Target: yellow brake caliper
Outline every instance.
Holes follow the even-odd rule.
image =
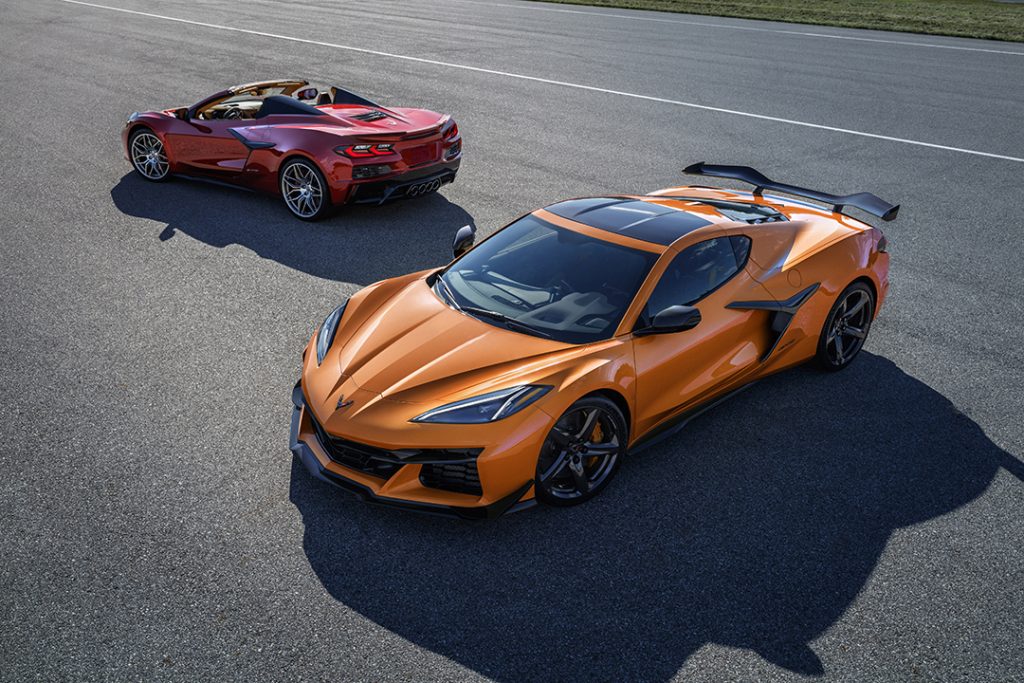
[[[599,444],[603,442],[604,437],[599,420],[596,423],[590,439],[592,443]],[[593,456],[587,462],[588,466],[593,466],[597,461],[599,456]]]

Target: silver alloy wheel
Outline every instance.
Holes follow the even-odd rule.
[[[844,365],[859,352],[865,341],[871,323],[873,306],[870,294],[863,289],[852,289],[837,308],[825,342],[825,348],[830,362],[836,366]]]
[[[323,205],[324,197],[324,189],[318,173],[304,162],[295,162],[287,166],[281,176],[281,192],[286,204],[291,211],[301,218],[310,218],[316,215]]]
[[[589,406],[569,410],[553,427],[543,448],[539,465],[539,485],[552,497],[568,501],[586,496],[603,484],[614,470],[622,449],[616,424],[611,415],[602,408]]]
[[[132,139],[130,152],[133,166],[141,175],[151,180],[161,180],[169,173],[169,163],[162,143],[156,135],[148,131],[144,131],[135,135]]]

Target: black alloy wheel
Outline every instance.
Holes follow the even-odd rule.
[[[872,289],[865,282],[855,282],[845,289],[837,299],[827,318],[819,339],[817,355],[818,365],[827,370],[837,371],[849,365],[859,353],[865,343],[873,318],[875,303]]]
[[[600,396],[588,396],[574,403],[553,426],[541,450],[536,471],[536,496],[540,502],[557,506],[575,505],[593,498],[607,485],[620,466],[628,440],[628,427],[621,411],[611,400]]]

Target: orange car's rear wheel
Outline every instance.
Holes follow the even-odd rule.
[[[618,469],[628,440],[628,429],[621,411],[611,400],[599,396],[589,396],[574,403],[553,426],[541,450],[536,471],[536,495],[539,502],[559,506],[576,505],[594,497],[607,485]]]
[[[818,365],[827,370],[836,371],[844,368],[852,362],[862,349],[867,337],[873,317],[875,304],[873,292],[866,283],[858,281],[853,283],[840,294],[832,308],[820,335],[817,353]]]

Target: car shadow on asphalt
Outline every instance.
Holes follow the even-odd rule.
[[[289,496],[304,518],[303,548],[315,573],[334,599],[411,642],[497,680],[670,680],[691,654],[707,643],[752,650],[780,667],[805,675],[821,675],[827,668],[810,645],[841,617],[867,582],[894,530],[944,515],[981,495],[1003,467],[1024,482],[1024,465],[991,442],[979,426],[936,392],[886,359],[866,352],[847,370],[833,375],[799,368],[768,379],[691,423],[685,432],[629,460],[607,491],[586,505],[567,509],[537,508],[487,524],[440,520],[362,504],[314,479],[293,458]]]
[[[475,223],[471,215],[438,192],[411,200],[402,200],[382,206],[350,206],[341,208],[323,220],[311,223],[294,218],[277,198],[204,182],[175,178],[166,183],[150,183],[131,171],[111,190],[111,198],[120,212],[165,224],[158,238],[167,241],[180,232],[217,248],[237,244],[250,249],[262,257],[311,275],[336,281],[363,284],[440,265],[451,259],[451,240],[459,226]]]

